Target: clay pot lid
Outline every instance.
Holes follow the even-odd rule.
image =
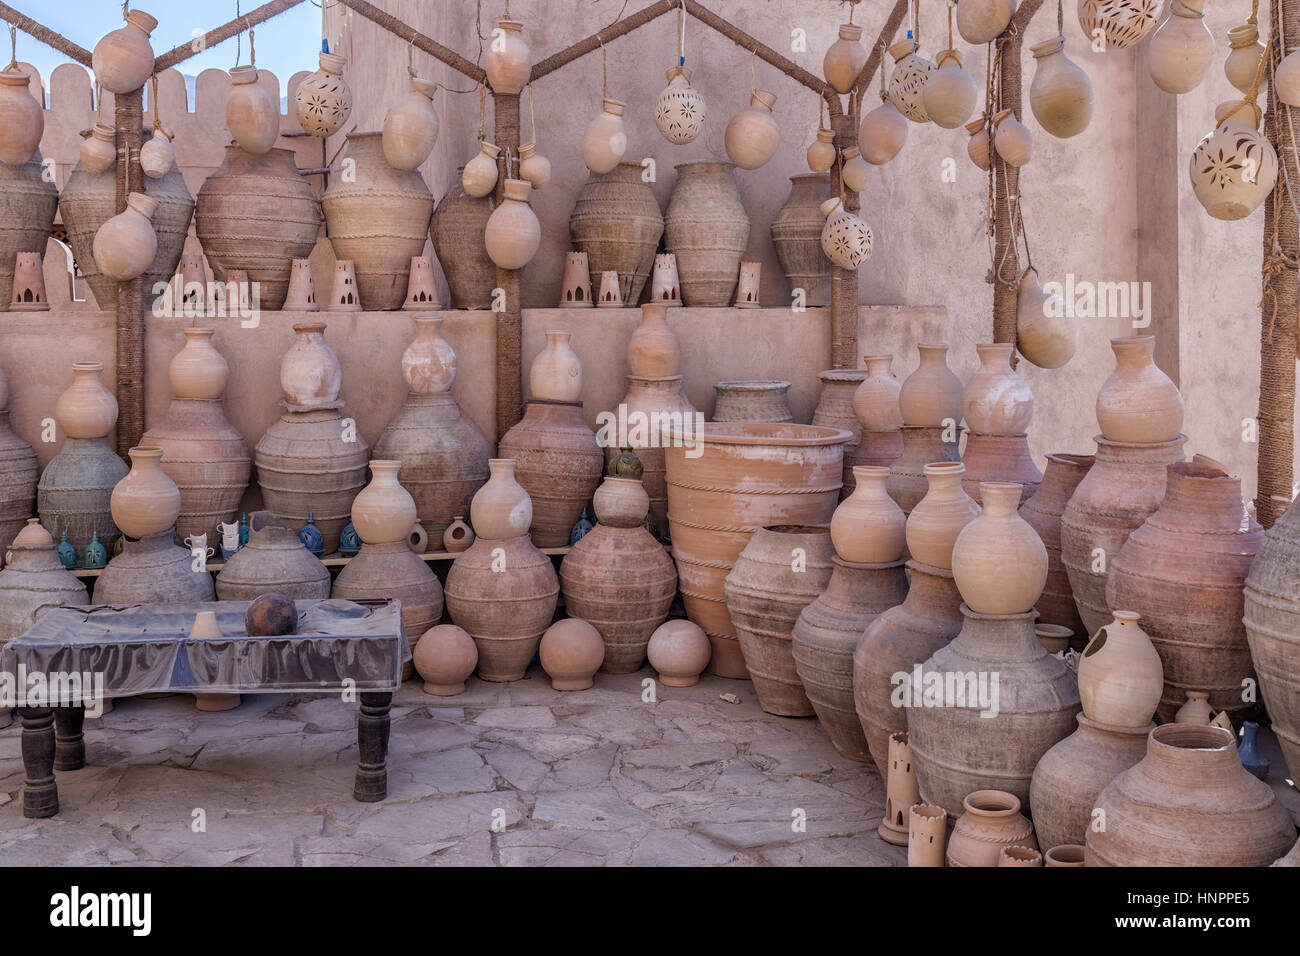
[[[669,425],[662,430],[665,436],[684,444],[698,441],[734,445],[776,445],[788,447],[806,447],[846,443],[852,439],[852,434],[847,430],[828,427],[786,423],[724,422],[706,422],[697,428],[693,426],[688,430]]]

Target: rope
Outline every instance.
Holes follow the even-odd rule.
[[[1064,37],[1063,16],[1063,5],[1062,0],[1058,0],[1057,7],[1057,18],[1058,34]],[[1255,0],[1256,4],[1259,0]]]
[[[685,33],[686,15],[685,0],[683,0],[678,12],[678,22],[679,34],[678,39],[679,61],[679,66],[684,67],[685,61]]]
[[[484,142],[486,138],[485,121],[485,106],[486,88],[485,84],[479,84],[479,121],[478,138],[480,142]]]
[[[10,24],[9,29],[11,37],[11,62],[7,70],[18,70],[18,62],[16,58],[16,39],[17,29],[14,25]]]
[[[530,141],[527,145],[536,147],[536,132],[533,88],[531,82],[527,85],[529,101],[529,110],[531,133]]]
[[[158,94],[158,78],[156,74],[150,77],[150,98],[153,109],[153,124],[152,128],[155,135],[162,129],[159,111]]]
[[[1249,24],[1256,25],[1258,24],[1258,7],[1259,5],[1258,0],[1252,0],[1252,11],[1246,22]]]

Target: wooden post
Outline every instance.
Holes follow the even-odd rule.
[[[520,271],[497,268],[497,286],[505,292],[504,310],[496,314],[496,418],[497,442],[522,416],[522,312]],[[494,126],[494,143],[502,149],[495,200],[501,202],[508,169],[512,176],[518,177],[520,134],[520,96],[516,94],[493,94]]]
[[[116,309],[116,395],[119,407],[116,448],[119,455],[126,459],[129,449],[138,445],[145,429],[145,317],[149,300],[144,288],[145,278],[118,283]],[[129,93],[114,96],[117,156],[116,173],[116,211],[125,211],[127,196],[132,192],[144,192],[144,178],[139,157],[142,140],[142,88]]]
[[[852,369],[857,367],[858,272],[831,264],[831,367],[835,369]],[[858,143],[856,116],[851,113],[833,117],[831,121],[835,134],[835,146],[840,152]],[[841,165],[837,158],[830,175],[832,196],[838,196],[843,192],[845,210],[856,213],[860,208],[860,198],[857,192],[842,186]]]

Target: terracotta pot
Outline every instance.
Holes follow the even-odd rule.
[[[766,712],[786,716],[810,716],[815,712],[805,693],[793,658],[792,631],[800,612],[822,592],[829,583],[834,552],[828,531],[823,527],[779,526],[756,529],[724,582],[726,602],[760,706]]]
[[[1032,771],[1043,754],[1073,730],[1080,702],[1074,676],[1062,660],[1049,656],[1035,636],[1036,612],[1010,615],[981,615],[962,605],[965,621],[956,639],[935,651],[921,667],[920,688],[914,671],[907,706],[907,723],[922,799],[956,813],[965,795],[982,788],[1006,790],[1027,802]],[[980,705],[978,693],[968,694],[970,673],[988,678],[985,707]],[[991,699],[993,673],[998,673],[996,707]],[[959,697],[937,691],[946,685]],[[930,690],[929,706],[923,695],[928,681]]]
[[[1214,38],[1204,21],[1204,0],[1177,0],[1170,5],[1170,15],[1155,30],[1148,45],[1148,65],[1151,78],[1158,87],[1166,92],[1176,94],[1186,93],[1198,87],[1207,74],[1214,55]]]
[[[162,469],[163,450],[156,448],[137,447],[130,449],[131,470],[113,489],[109,500],[114,521],[120,530],[131,538],[142,538],[173,529],[181,504],[181,496],[178,488]]]
[[[0,646],[21,636],[42,616],[56,606],[90,603],[86,586],[64,568],[58,557],[53,540],[44,532],[39,539],[27,543],[26,537],[6,545],[7,561],[0,575]],[[40,528],[37,519],[31,518],[27,527]]]
[[[473,674],[478,662],[477,648],[469,634],[458,626],[449,624],[432,627],[421,636],[413,651],[413,662],[415,669],[424,681],[423,692],[436,696],[453,696],[464,692],[466,680]]]
[[[229,270],[246,270],[249,280],[259,285],[262,309],[277,310],[284,304],[293,260],[308,257],[314,247],[322,220],[321,207],[310,184],[299,175],[291,149],[272,149],[258,157],[237,146],[227,146],[222,166],[207,177],[199,190],[195,207],[195,231],[217,281],[225,281]]]
[[[838,155],[834,142],[834,131],[823,127],[817,132],[817,137],[807,151],[807,162],[811,171],[818,174],[827,173],[836,162]]]
[[[654,117],[657,128],[668,141],[677,145],[684,145],[695,140],[702,128],[706,114],[704,97],[690,85],[690,73],[682,65],[674,65],[666,71],[667,86],[659,95],[655,104]]]
[[[364,542],[359,553],[342,568],[333,584],[331,595],[332,599],[354,600],[392,598],[400,600],[402,625],[412,650],[426,631],[440,621],[444,607],[442,587],[431,568],[407,546],[405,531],[398,540],[379,543]]]
[[[588,622],[575,618],[566,618],[551,625],[542,636],[539,648],[539,658],[543,669],[551,680],[552,689],[558,691],[573,691],[591,688],[595,674],[603,662],[605,646],[598,631]]]
[[[908,867],[943,867],[945,863],[945,849],[947,834],[947,813],[942,807],[918,803],[909,808],[908,847]]]
[[[583,160],[591,172],[605,175],[618,166],[626,150],[627,140],[623,119],[626,103],[606,98],[603,102],[602,111],[586,127],[581,143]]]
[[[1019,167],[1027,165],[1031,158],[1033,146],[1032,134],[1028,128],[1022,124],[1011,109],[1003,109],[992,116],[992,144],[999,157],[1008,165]]]
[[[1170,442],[1179,436],[1183,420],[1183,403],[1177,387],[1153,362],[1155,338],[1152,334],[1110,340],[1117,362],[1117,367],[1103,384],[1097,399],[1097,417],[1103,436],[1113,442],[1144,443]]]
[[[499,174],[498,163],[501,152],[501,148],[491,143],[480,140],[480,152],[462,167],[461,184],[466,194],[475,198],[486,198],[495,190]]]
[[[975,612],[988,615],[1010,615],[1032,610],[1046,582],[1048,560],[1046,550],[1036,531],[1018,515],[1022,487],[1010,482],[985,482],[981,488],[983,512],[961,530],[952,549],[952,570],[963,600]]]
[[[500,541],[478,537],[470,548],[458,555],[448,573],[445,590],[447,608],[452,620],[471,634],[479,650],[479,677],[486,681],[510,681],[522,679],[539,646],[541,635],[553,619],[560,586],[550,559],[536,548],[526,534]]]
[[[266,593],[276,593],[292,600],[322,600],[329,597],[331,582],[330,572],[319,559],[307,550],[293,530],[279,525],[269,524],[251,529],[249,542],[230,557],[216,576],[215,588],[218,599],[224,601],[251,601]]]
[[[909,514],[928,491],[928,480],[924,473],[927,464],[957,463],[960,432],[954,428],[932,427],[905,425],[900,430],[902,449],[890,467],[890,476],[887,483],[888,492],[905,514]],[[864,432],[864,446],[870,433]]]
[[[786,423],[794,420],[788,404],[788,393],[791,383],[787,381],[734,381],[715,383],[716,396],[712,420],[716,422],[739,422]]]
[[[846,269],[855,270],[868,260],[873,247],[873,234],[865,221],[845,209],[840,199],[832,198],[824,201],[820,209],[826,217],[821,237],[822,250],[833,265]]]
[[[92,128],[89,136],[84,138],[79,152],[80,162],[86,172],[98,174],[113,168],[116,161],[116,131],[114,127],[97,122]]]
[[[961,479],[965,466],[959,462],[935,462],[924,466],[924,476],[929,486],[925,494],[912,508],[906,520],[905,533],[908,552],[915,560],[933,567],[949,570],[953,567],[953,548],[963,529],[980,515],[981,507],[964,492]]]
[[[499,455],[517,460],[516,477],[532,500],[533,518],[530,532],[537,547],[562,547],[569,544],[570,533],[600,482],[605,457],[584,418],[581,404],[529,401],[523,419],[501,438],[498,447]]]
[[[590,176],[580,190],[569,220],[570,240],[575,251],[587,253],[591,287],[598,289],[602,272],[617,271],[623,301],[636,304],[654,263],[656,250],[664,231],[664,220],[651,187],[641,179],[642,169],[639,163],[619,163],[610,173]]]
[[[1258,71],[1258,66],[1264,54],[1264,45],[1259,42],[1259,32],[1257,24],[1249,22],[1228,29],[1230,51],[1224,63],[1224,71],[1230,83],[1242,93],[1248,93]]]
[[[293,324],[296,339],[283,356],[280,367],[280,383],[286,405],[301,409],[308,409],[331,405],[337,402],[342,384],[342,370],[336,355],[323,338],[326,326],[323,321]]]
[[[111,515],[110,499],[113,488],[129,471],[127,464],[116,455],[106,437],[80,438],[69,436],[64,442],[58,454],[46,464],[37,487],[37,509],[43,526],[52,534],[61,535],[65,533],[70,544],[80,556],[95,535],[110,554],[120,535]]]
[[[1043,867],[1043,855],[1034,849],[1021,846],[1003,846],[999,852],[997,867]]]
[[[1044,867],[1076,867],[1080,868],[1084,866],[1084,846],[1080,844],[1066,844],[1051,848],[1044,853]]]
[[[1163,6],[1162,0],[1148,0],[1134,5],[1112,6],[1100,0],[1078,0],[1078,17],[1084,36],[1091,38],[1099,28],[1103,31],[1106,49],[1123,49],[1135,44],[1155,28],[1160,19]]]
[[[676,256],[684,303],[689,307],[729,306],[737,282],[740,260],[748,244],[750,222],[743,206],[730,164],[706,161],[676,165],[677,177],[665,218],[665,247]]]
[[[839,37],[828,49],[823,60],[823,74],[830,85],[840,94],[848,93],[865,65],[868,57],[867,51],[861,43],[862,27],[854,24],[844,24],[839,27]]]
[[[521,179],[506,179],[504,186],[502,202],[492,211],[485,229],[485,244],[490,259],[501,269],[512,270],[522,269],[534,256],[540,243],[541,226],[529,203],[531,184]]]
[[[1105,596],[1108,569],[1128,538],[1159,506],[1165,494],[1167,465],[1182,460],[1185,435],[1171,441],[1153,444],[1120,443],[1097,436],[1097,451],[1094,464],[1070,498],[1061,518],[1061,556],[1084,628],[1090,633],[1112,620]]]
[[[1049,654],[1055,654],[1062,653],[1069,649],[1074,633],[1070,628],[1057,625],[1044,623],[1040,621],[1035,628],[1036,637]]]
[[[35,511],[36,493],[39,470],[37,459],[33,448],[11,430],[8,410],[0,403],[0,556]],[[0,371],[0,393],[7,391],[4,375]]]
[[[546,344],[530,366],[529,381],[530,398],[535,401],[574,403],[580,402],[582,389],[582,368],[580,360],[570,345],[572,333],[565,330],[546,331]]]
[[[724,143],[728,157],[739,168],[750,170],[759,168],[764,165],[774,156],[780,141],[780,128],[771,112],[777,97],[769,91],[751,90],[750,105],[733,116],[726,127]]]
[[[1101,830],[1089,827],[1086,842],[1086,866],[1265,866],[1287,851],[1295,839],[1295,825],[1270,788],[1246,772],[1237,756],[1235,736],[1222,728],[1169,724],[1151,730],[1145,757],[1133,767],[1119,774],[1099,795],[1096,806],[1105,812],[1106,826]]]
[[[1071,138],[1086,129],[1091,120],[1094,103],[1093,87],[1087,73],[1072,61],[1064,52],[1065,37],[1059,36],[1031,46],[1036,65],[1029,92],[1031,110],[1039,125],[1051,135],[1060,138]]]
[[[865,357],[867,374],[854,393],[853,402],[854,413],[860,424],[862,433],[877,433],[863,435],[862,442],[878,446],[883,445],[885,437],[894,439],[893,457],[887,462],[879,462],[888,466],[901,453],[902,439],[898,430],[903,424],[899,404],[900,383],[891,371],[892,355],[870,355]],[[857,458],[856,454],[846,450],[846,459]],[[864,464],[877,464],[877,462],[860,462]]]
[[[954,129],[964,125],[969,119],[976,105],[978,92],[974,79],[965,71],[955,50],[950,49],[940,52],[936,58],[936,69],[929,75],[922,92],[922,105],[931,121],[941,128]]]
[[[114,395],[102,384],[103,363],[73,363],[73,382],[59,397],[53,410],[60,429],[67,437],[77,439],[99,438],[107,435],[116,423],[119,409]]]
[[[126,281],[142,275],[156,257],[158,243],[151,220],[158,207],[157,201],[142,193],[132,192],[127,199],[127,209],[107,220],[96,233],[92,244],[94,259],[100,271],[115,280]]]
[[[918,42],[911,38],[898,41],[889,47],[889,54],[896,62],[888,84],[888,101],[908,120],[918,123],[928,123],[929,119],[923,100],[924,87],[935,69],[934,64],[917,53]]]
[[[1188,691],[1184,702],[1174,715],[1173,723],[1207,726],[1211,724],[1214,718],[1214,712],[1209,702],[1209,692]]]
[[[186,399],[216,399],[221,397],[229,376],[229,366],[225,359],[212,344],[215,329],[188,328],[183,330],[185,345],[168,365],[168,378],[174,397]]]
[[[0,72],[0,121],[7,132],[0,140],[0,161],[8,165],[23,165],[31,159],[39,147],[44,128],[44,110],[30,90],[30,76],[15,67]]]
[[[906,546],[905,533],[907,518],[886,491],[889,474],[887,467],[854,467],[855,486],[852,494],[840,503],[831,520],[830,530],[836,553],[847,562],[870,564],[895,562],[900,559]]]
[[[410,90],[401,103],[386,115],[382,132],[382,146],[385,158],[389,165],[398,170],[418,170],[431,153],[438,136],[440,121],[433,104],[433,97],[437,89],[436,83],[414,76],[410,80]]]
[[[640,421],[647,423],[645,430],[638,434],[629,432],[628,443],[643,464],[642,483],[650,499],[650,511],[662,537],[667,534],[668,526],[664,455],[664,428],[669,425],[680,426],[687,422],[693,422],[696,411],[683,394],[681,375],[648,378],[628,375],[628,389],[620,405],[626,407],[629,422]],[[613,456],[615,442],[608,442],[608,458]]]
[[[274,146],[279,134],[279,108],[266,90],[259,82],[259,71],[251,66],[236,66],[229,71],[232,87],[226,106],[226,124],[232,136],[246,152],[255,155],[264,154]]]
[[[552,176],[551,162],[545,157],[537,154],[535,144],[529,143],[521,146],[519,152],[519,178],[529,182],[534,190],[540,190],[550,183]]]
[[[666,322],[666,307],[656,303],[649,303],[641,308],[642,320],[630,337],[627,348],[627,362],[630,375],[641,377],[661,377],[674,376],[680,374],[681,352],[678,339]]]
[[[825,174],[803,174],[790,177],[791,189],[786,201],[771,222],[770,234],[779,261],[792,289],[804,289],[805,304],[812,307],[829,305],[830,289],[830,266],[821,248],[820,239],[825,220],[820,211],[820,204],[829,197],[829,177]]]
[[[972,431],[967,434],[961,462],[967,467],[962,480],[963,488],[976,503],[982,503],[981,484],[985,482],[1013,482],[1021,486],[1021,502],[1027,501],[1038,489],[1043,477],[1036,465],[1030,452],[1027,434],[1009,435],[989,435]]]
[[[12,300],[13,269],[17,253],[23,251],[44,254],[59,201],[59,194],[53,183],[45,181],[43,159],[38,151],[27,163],[20,165],[0,164],[0,306]]]
[[[1028,361],[1041,368],[1054,369],[1065,365],[1073,356],[1077,348],[1078,330],[1076,318],[1068,312],[1062,297],[1056,294],[1049,295],[1041,288],[1035,268],[1027,268],[1020,281],[1017,302],[1017,348]]]
[[[449,553],[459,553],[467,549],[475,539],[475,534],[472,528],[463,520],[463,516],[457,515],[447,527],[442,535],[443,547]]]
[[[604,479],[593,495],[593,505],[600,524],[622,529],[641,528],[648,512],[649,500],[640,478],[625,478],[612,475]]]
[[[908,823],[910,808],[920,803],[913,761],[906,731],[891,734],[889,741],[889,761],[886,781],[887,793],[882,820],[878,827],[878,834],[885,842],[896,845],[906,845],[908,841]]]
[[[1150,724],[1132,727],[1109,725],[1078,714],[1078,730],[1051,748],[1039,761],[1033,773],[1030,790],[1030,801],[1034,808],[1033,823],[1041,845],[1082,844],[1093,821],[1092,812],[1099,794],[1117,775],[1138,763],[1145,755]]]
[[[1164,666],[1164,692],[1159,706],[1162,719],[1170,718],[1189,689],[1209,691],[1214,710],[1226,710],[1237,724],[1255,709],[1255,701],[1242,701],[1242,686],[1256,681],[1243,620],[1245,582],[1264,533],[1243,506],[1240,480],[1210,460],[1197,455],[1192,462],[1168,465],[1166,490],[1161,506],[1134,531],[1111,562],[1105,597],[1110,608],[1140,608],[1144,628]]]
[[[854,707],[853,664],[854,652],[866,628],[884,612],[903,603],[907,594],[907,582],[901,561],[875,564],[852,563],[837,556],[832,558],[834,566],[826,590],[800,612],[792,630],[792,649],[797,673],[812,707],[837,750],[848,759],[867,762],[869,755],[866,737]]]
[[[490,307],[493,289],[496,285],[496,269],[485,249],[485,229],[493,208],[493,202],[485,196],[476,198],[467,194],[458,177],[432,214],[429,233],[449,287],[453,307],[460,309],[484,309]]]
[[[488,464],[490,475],[488,481],[474,494],[471,506],[471,519],[477,539],[504,540],[527,534],[533,519],[533,506],[529,495],[516,479],[516,461],[512,459],[489,459]]]
[[[961,381],[946,365],[947,343],[923,343],[918,345],[919,361],[918,368],[904,380],[899,393],[899,406],[903,423],[907,425],[936,427],[944,425],[947,419],[955,424],[961,421],[963,387]]]
[[[659,682],[671,687],[689,687],[698,683],[699,675],[707,665],[712,652],[708,636],[696,625],[687,620],[675,619],[666,622],[658,627],[651,636],[647,649],[651,666],[656,669]]]
[[[891,102],[887,101],[865,115],[859,127],[859,142],[862,156],[870,163],[881,166],[893,159],[905,143],[909,127],[907,119]]]
[[[866,191],[871,181],[870,165],[862,157],[857,147],[848,147],[843,152],[844,160],[840,175],[846,188],[854,192],[860,193]]]
[[[665,451],[670,526],[686,616],[703,628],[714,645],[710,671],[719,676],[745,678],[747,673],[724,598],[724,579],[757,528],[784,523],[828,525],[838,499],[843,452],[850,433],[812,426],[751,423],[710,423],[688,433],[668,428]]]
[[[1061,517],[1072,494],[1093,464],[1093,456],[1058,453],[1047,456],[1047,464],[1039,489],[1020,507],[1020,514],[1038,533],[1046,548],[1048,556],[1048,575],[1043,594],[1036,605],[1041,621],[1067,628],[1080,637],[1073,645],[1080,650],[1087,638],[1076,606],[1067,573],[1061,558]]]
[[[371,459],[370,466],[372,480],[354,499],[351,510],[353,527],[365,544],[385,544],[398,541],[405,541],[417,519],[415,501],[397,479],[401,463],[395,460]]]
[[[966,42],[973,45],[979,45],[987,43],[999,36],[1007,27],[1017,7],[1015,0],[958,0],[955,20],[959,33]]]
[[[212,575],[205,573],[194,573],[193,556],[190,549],[174,544],[170,528],[160,533],[135,540],[126,538],[122,552],[111,559],[96,580],[94,601],[98,604],[188,604],[213,601],[215,597]]]
[[[430,227],[433,199],[419,172],[394,169],[384,160],[380,132],[356,132],[347,134],[347,141],[337,163],[349,164],[353,172],[347,177],[336,171],[321,198],[329,238],[337,258],[354,261],[361,301],[368,310],[400,309],[405,297],[411,258],[421,255]]]
[[[322,52],[318,58],[319,68],[300,83],[295,95],[295,110],[300,127],[313,136],[324,139],[336,133],[348,120],[352,107],[352,94],[342,74],[348,62],[345,56]]]
[[[1014,348],[1011,343],[977,344],[981,366],[968,380],[963,391],[962,410],[967,426],[971,431],[991,435],[1018,435],[1026,432],[1033,413],[1033,396],[1028,385],[1009,365]]]
[[[96,81],[106,90],[115,94],[126,94],[140,89],[154,72],[154,55],[150,42],[150,35],[158,24],[157,19],[141,10],[131,10],[125,14],[125,25],[103,36],[96,44],[92,53],[92,67]]]
[[[1017,846],[1036,848],[1038,844],[1030,821],[1020,812],[1022,802],[1015,794],[993,789],[981,789],[971,793],[961,801],[963,810],[957,817],[947,848],[946,861],[949,866],[972,867],[996,867],[1003,848]]]
[[[831,369],[819,373],[818,377],[822,383],[821,393],[810,424],[847,430],[853,437],[844,450],[848,456],[861,441],[861,425],[854,411],[853,400],[858,388],[868,375],[867,371],[854,369]],[[851,470],[846,476],[846,482],[851,480]]]

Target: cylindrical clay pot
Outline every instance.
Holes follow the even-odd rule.
[[[678,175],[665,217],[665,247],[676,255],[683,299],[687,306],[717,307],[730,305],[738,278],[740,261],[747,245],[750,225],[737,189],[731,164],[707,161],[676,165]]]

